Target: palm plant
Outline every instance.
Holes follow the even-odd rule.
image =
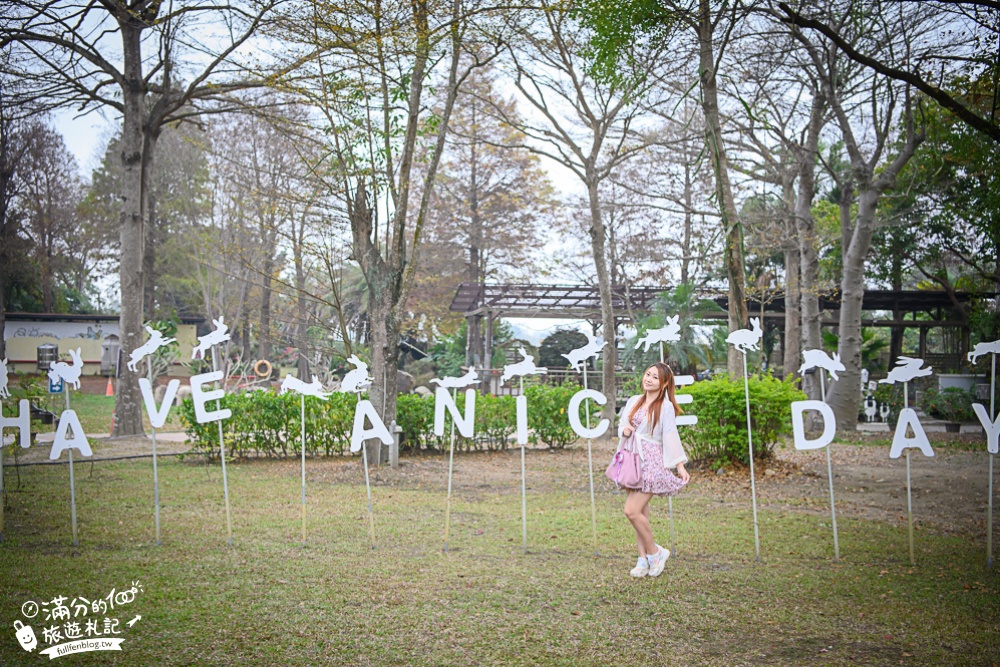
[[[699,366],[710,367],[711,333],[705,331],[704,325],[709,324],[708,316],[713,313],[724,312],[713,300],[698,297],[695,286],[689,283],[682,283],[672,290],[660,294],[654,303],[649,314],[637,318],[637,335],[626,342],[622,360],[624,366],[633,369],[647,366],[660,360],[659,344],[650,346],[648,351],[643,351],[642,346],[637,346],[637,340],[651,330],[666,326],[668,317],[679,316],[680,340],[664,344],[664,358],[678,372],[691,373]]]

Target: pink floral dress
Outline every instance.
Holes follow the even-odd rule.
[[[647,415],[647,406],[642,406],[636,412],[630,421],[633,429],[641,444],[643,465],[642,484],[640,491],[662,497],[677,495],[686,483],[663,465],[663,447],[661,443],[656,442],[642,438],[637,430]]]

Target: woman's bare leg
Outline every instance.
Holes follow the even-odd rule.
[[[652,494],[629,490],[624,510],[626,516],[632,524],[636,534],[639,555],[643,557],[657,553],[657,548],[653,538],[649,517],[649,504]]]

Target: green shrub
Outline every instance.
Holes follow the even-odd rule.
[[[226,394],[220,406],[232,410],[232,416],[222,422],[227,454],[233,458],[252,456],[283,457],[301,454],[301,398],[295,393],[277,394],[271,390]],[[326,402],[306,396],[306,453],[328,455],[348,453],[357,398],[353,394],[333,393]],[[569,423],[567,410],[570,399],[580,389],[574,383],[561,386],[530,385],[525,389],[528,402],[529,434],[532,443],[542,443],[551,448],[563,448],[577,439]],[[475,436],[472,440],[456,436],[456,450],[506,450],[516,429],[515,397],[477,394]],[[439,438],[433,434],[435,398],[406,393],[397,397],[397,423],[400,428],[400,449],[413,451],[421,449],[446,450],[450,440],[450,415],[446,414],[445,435]],[[196,424],[193,403],[190,398],[181,403],[181,419],[195,451],[212,459],[219,457],[218,423]],[[456,398],[457,407],[464,413],[465,391],[460,391]]]
[[[679,391],[693,395],[693,402],[686,407],[687,412],[698,416],[698,425],[682,428],[680,432],[686,451],[692,460],[705,461],[714,469],[735,462],[749,463],[744,386],[742,382],[731,381],[724,375],[709,380],[697,382]],[[780,381],[769,375],[750,378],[749,387],[755,458],[762,459],[770,457],[781,434],[791,432],[791,402],[805,400],[807,396],[790,382]]]
[[[510,441],[516,430],[516,415],[515,396],[497,396],[490,394],[479,394],[477,398],[476,429],[477,448],[484,448],[489,451],[499,451],[506,450]]]
[[[977,418],[972,407],[975,395],[958,387],[951,387],[940,390],[931,387],[922,393],[920,406],[923,411],[932,417],[950,422],[977,422]]]
[[[278,456],[301,455],[301,409],[300,396],[292,393],[281,394],[271,391],[227,393],[221,401],[221,407],[232,410],[232,416],[222,422],[227,455],[232,458],[243,458],[251,455],[273,457]],[[355,395],[334,393],[325,401],[305,396],[306,422],[306,453],[313,455],[320,453],[329,455],[348,451],[356,399]],[[193,401],[189,397],[183,401],[180,409],[182,422],[195,451],[213,460],[219,455],[218,429],[217,421],[203,424],[196,423]],[[208,408],[214,411],[215,407],[211,401]]]
[[[526,386],[525,393],[528,405],[528,417],[529,439],[533,444],[541,442],[552,449],[561,449],[579,438],[570,426],[567,411],[569,403],[573,395],[581,389],[573,383],[559,386],[545,385]]]
[[[417,394],[406,394],[397,396],[397,424],[402,430],[400,434],[400,450],[419,450],[422,444],[433,449],[439,448],[442,444],[433,433],[434,409],[435,405],[433,396],[422,397]]]

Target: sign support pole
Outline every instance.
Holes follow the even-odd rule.
[[[521,451],[521,479],[522,501],[522,523],[523,549],[526,553],[528,548],[527,535],[526,508],[526,478],[525,455],[525,445],[523,442],[520,447]],[[523,376],[520,377],[520,395],[524,396]]]
[[[453,416],[451,425],[450,434],[447,496],[446,507],[446,520],[444,544],[443,552],[447,552],[449,548],[450,522],[450,515],[452,491],[454,451],[455,441],[455,424]],[[452,396],[453,402],[457,401],[457,389],[452,387]]]
[[[746,406],[746,411],[748,431],[748,441],[750,469],[753,514],[754,536],[755,543],[756,561],[760,563],[760,550],[758,521],[756,497],[754,465],[754,455],[752,441],[752,432],[747,369],[746,354],[744,351],[743,355],[744,363],[744,375]]]
[[[598,557],[597,536],[596,511],[594,483],[593,459],[592,454],[592,439],[588,437],[587,444],[590,494],[593,538],[594,557]],[[583,378],[584,390],[588,390],[587,360],[583,360]],[[590,411],[585,401],[584,403],[586,414],[586,425],[589,430],[591,428]]]
[[[668,496],[668,508],[670,531],[670,553],[676,557],[675,538],[675,529],[672,496]],[[664,357],[664,344],[659,342],[660,358],[660,362],[665,364]]]
[[[70,492],[71,510],[72,534],[72,544],[74,547],[78,546],[77,513],[75,498],[75,483],[74,470],[73,447],[68,449],[69,461]],[[63,379],[66,410],[70,409],[69,383]]]
[[[826,454],[830,499],[834,546],[835,553],[834,558],[834,562],[839,562],[839,542],[835,506],[831,456],[832,443],[825,446]],[[820,376],[821,392],[822,403],[826,403],[825,392],[825,376],[822,369],[817,369]]]
[[[227,528],[227,539],[229,546],[233,546],[231,510],[228,488],[228,482],[226,464],[226,458],[223,433],[223,427],[222,420],[217,420],[220,449],[220,456],[222,471]],[[212,350],[213,364],[213,370],[218,372],[218,360],[217,351],[213,346]],[[221,401],[217,401],[216,408],[221,410]],[[225,377],[223,377],[223,390],[225,387]]]
[[[154,485],[154,513],[155,535],[155,542],[157,546],[161,546],[160,511],[158,476],[157,448],[156,427],[151,424],[152,446],[153,477]],[[152,356],[147,357],[147,371],[151,389],[153,384],[153,363]]]

